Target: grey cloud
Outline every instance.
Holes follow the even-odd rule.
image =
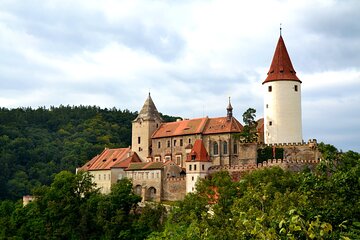
[[[30,35],[34,36],[42,41],[41,49],[47,52],[51,52],[55,54],[66,54],[80,52],[84,50],[94,51],[105,46],[109,41],[116,41],[129,47],[145,51],[160,58],[165,61],[173,60],[178,57],[185,45],[184,41],[179,34],[160,25],[152,26],[146,26],[143,19],[126,19],[121,22],[109,23],[103,14],[95,11],[91,12],[75,8],[62,8],[61,6],[54,8],[50,8],[46,5],[36,4],[32,6],[28,3],[26,4],[20,4],[8,7],[8,9],[13,15],[17,17],[17,21],[8,23],[14,27],[21,27]]]

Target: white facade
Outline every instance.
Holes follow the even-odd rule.
[[[186,193],[193,192],[195,192],[196,188],[196,182],[201,178],[205,178],[208,174],[208,168],[213,165],[212,164],[211,162],[186,162]]]
[[[302,125],[301,102],[301,84],[299,81],[283,80],[278,80],[274,81],[266,82],[263,84],[264,88],[264,137],[266,144],[283,143],[297,143],[302,142]]]

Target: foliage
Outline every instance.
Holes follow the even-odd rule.
[[[256,110],[252,108],[248,108],[243,114],[243,121],[245,125],[244,124],[243,129],[241,133],[235,135],[235,138],[243,142],[257,142],[258,136],[256,126],[257,128],[257,124],[255,120],[256,114]]]
[[[0,199],[18,199],[27,194],[33,189],[44,184],[49,185],[55,174],[63,170],[73,171],[78,167],[82,165],[105,148],[122,147],[128,147],[131,143],[131,121],[136,118],[137,113],[126,110],[111,109],[87,106],[61,106],[57,107],[32,109],[33,108],[22,108],[12,109],[0,108]],[[168,121],[175,121],[176,118],[164,115],[163,118]]]
[[[183,201],[171,213],[166,221],[164,231],[150,234],[149,239],[359,239],[360,232],[360,154],[350,151],[345,153],[338,153],[338,163],[330,165],[325,162],[325,167],[320,165],[316,171],[312,172],[308,169],[298,173],[285,171],[278,167],[254,171],[243,176],[239,182],[232,182],[230,176],[225,172],[216,173],[209,178],[197,183],[197,193],[187,195]]]
[[[275,149],[272,147],[267,146],[263,148],[259,148],[257,151],[257,163],[263,163],[261,162],[266,161],[269,159],[283,159],[284,155],[284,149],[279,147],[275,147]],[[275,152],[275,157],[274,155]]]
[[[55,176],[53,183],[49,186],[42,186],[36,189],[34,193],[36,200],[23,207],[21,203],[14,203],[10,201],[6,201],[0,202],[0,239],[144,239],[150,232],[162,230],[162,222],[165,218],[165,209],[160,205],[151,205],[145,206],[140,213],[136,204],[142,199],[133,193],[131,180],[123,179],[112,187],[112,192],[108,195],[101,195],[92,182],[89,174],[85,172],[81,172],[75,175],[67,171],[62,171]]]

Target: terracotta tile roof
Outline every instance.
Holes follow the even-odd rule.
[[[164,167],[164,163],[160,162],[148,162],[146,163],[131,163],[127,169],[126,170],[126,171],[137,170],[147,170],[162,169]]]
[[[270,68],[267,74],[268,75],[263,84],[269,82],[273,81],[277,81],[288,80],[301,82],[298,77],[297,77],[288,53],[283,39],[280,35],[275,51]]]
[[[194,144],[194,146],[191,151],[189,155],[187,157],[187,162],[195,161],[200,162],[206,162],[210,161],[210,158],[206,149],[201,139],[197,139]]]
[[[152,136],[152,138],[157,138],[173,136],[186,135],[194,134],[198,134],[202,132],[208,119],[207,117],[203,118],[198,118],[185,120],[174,122],[164,123],[160,125],[159,129],[157,129]]]
[[[177,136],[185,135],[202,134],[226,133],[233,132],[239,132],[242,130],[242,126],[233,116],[228,122],[227,117],[211,118],[206,117],[204,118],[199,118],[174,122],[160,124],[162,125],[156,130],[152,136],[152,138],[157,138]]]
[[[128,166],[132,163],[140,163],[142,162],[140,158],[136,152],[132,152],[134,153],[129,157],[119,162],[113,166],[111,167],[114,168],[125,168],[130,167]]]
[[[136,153],[132,153],[130,148],[117,148],[115,149],[104,149],[104,150],[101,154],[96,156],[80,168],[80,170],[86,170],[84,171],[95,170],[108,170],[113,167],[122,167],[124,168],[128,166],[130,162],[142,160],[138,157]]]
[[[225,117],[219,117],[217,118],[210,118],[203,132],[203,134],[207,134],[224,133],[238,133],[242,131],[243,127],[240,122],[236,120],[237,119],[233,117],[229,120]]]

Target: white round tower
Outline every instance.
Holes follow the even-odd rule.
[[[282,36],[280,35],[269,71],[267,77],[263,83],[264,89],[264,139],[266,144],[283,143],[297,143],[302,142],[302,128],[301,105],[301,82],[297,76],[293,67],[284,42]]]

